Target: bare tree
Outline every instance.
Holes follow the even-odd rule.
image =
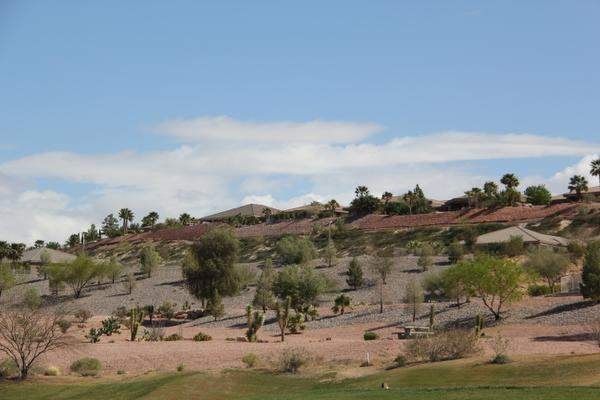
[[[0,350],[13,360],[19,369],[21,379],[26,379],[29,371],[34,362],[42,355],[64,344],[62,338],[63,335],[58,325],[60,317],[59,313],[52,313],[39,309],[32,310],[27,308],[17,309],[6,309],[0,310]]]

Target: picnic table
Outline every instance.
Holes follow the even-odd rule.
[[[433,330],[428,326],[420,326],[408,325],[402,327],[402,331],[398,332],[393,332],[398,335],[398,339],[406,339],[418,337],[427,336],[433,335]]]

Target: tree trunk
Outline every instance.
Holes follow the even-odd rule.
[[[281,331],[281,341],[284,342],[285,338],[285,331],[283,328]]]

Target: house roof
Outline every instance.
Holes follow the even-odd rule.
[[[280,211],[282,213],[305,211],[309,213],[313,213],[315,214],[325,209],[325,205],[321,204],[309,204],[301,206],[292,208]],[[342,207],[338,207],[335,209],[335,213],[348,213]]]
[[[263,210],[267,209],[271,210],[273,214],[279,212],[279,210],[265,205],[255,204],[247,204],[239,207],[234,208],[217,213],[201,218],[201,220],[221,220],[236,216],[237,215],[247,216],[262,217],[263,215]]]
[[[64,252],[57,250],[41,247],[43,248],[36,248],[24,251],[23,255],[20,261],[25,263],[29,263],[38,264],[42,262],[41,258],[43,253],[46,252],[49,256],[51,263],[60,263],[73,261],[76,257],[75,255]]]
[[[542,244],[556,246],[564,246],[568,245],[569,241],[568,239],[562,237],[543,234],[525,228],[521,226],[515,226],[492,232],[479,236],[476,241],[476,244],[487,244],[508,242],[513,237],[521,237],[525,243]]]

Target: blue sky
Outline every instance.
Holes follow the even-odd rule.
[[[348,202],[357,183],[368,184],[375,193],[386,189],[399,193],[419,182],[433,197],[449,197],[509,170],[518,174],[527,183],[545,183],[556,192],[565,186],[565,170],[585,173],[585,163],[600,151],[600,48],[600,4],[596,1],[414,2],[392,1],[330,1],[326,2],[236,1],[128,1],[4,1],[0,2],[0,188],[0,213],[6,222],[0,236],[29,241],[38,235],[57,240],[121,207],[131,207],[139,216],[154,208],[164,216],[186,211],[199,215],[252,200],[282,207],[316,199],[335,197]],[[469,156],[455,149],[457,144],[476,144]],[[22,220],[32,208],[37,212],[29,225]],[[397,141],[405,138],[417,141],[407,147]],[[461,132],[460,136],[434,136],[446,132]],[[428,150],[440,156],[438,162],[427,155]],[[23,206],[23,214],[15,213],[15,203]]]

